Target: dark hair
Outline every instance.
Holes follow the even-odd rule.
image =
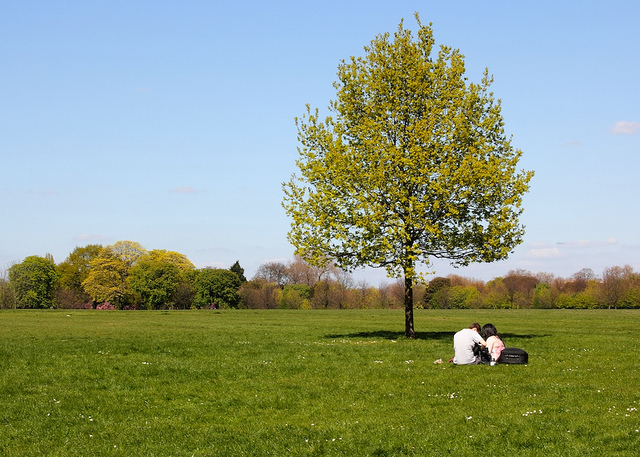
[[[479,334],[481,331],[481,327],[479,323],[474,323],[469,326],[469,329],[476,329],[478,332]]]
[[[487,323],[489,324],[485,324],[482,328],[482,333],[484,334],[485,338],[490,338],[488,337],[494,336],[499,337],[497,338],[502,339],[498,333],[496,328],[493,324]]]

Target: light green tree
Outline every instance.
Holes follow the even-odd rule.
[[[91,269],[82,284],[83,289],[91,298],[94,303],[109,302],[121,308],[125,305],[130,297],[131,293],[127,280],[130,268],[126,261],[114,255],[110,254],[108,250],[103,250],[100,255],[90,262]]]
[[[120,308],[127,305],[132,298],[132,292],[128,282],[128,277],[131,269],[139,259],[149,255],[148,251],[138,242],[124,240],[104,247],[99,252],[90,262],[89,272],[82,282],[82,286],[85,292],[90,296],[94,303],[109,302]]]
[[[136,261],[154,261],[168,263],[175,265],[182,272],[187,272],[195,269],[195,267],[186,255],[173,251],[156,249],[147,252],[138,257]]]
[[[129,268],[133,266],[140,257],[148,254],[147,250],[139,243],[137,242],[126,240],[122,240],[105,247],[104,250],[109,252],[112,255],[126,263]]]
[[[389,34],[378,35],[365,50],[365,56],[342,61],[338,68],[337,98],[329,104],[330,115],[322,119],[318,111],[307,106],[307,113],[296,121],[300,146],[297,164],[301,173],[283,184],[284,196],[283,205],[292,222],[288,238],[299,255],[312,264],[320,265],[332,260],[339,267],[348,270],[363,266],[384,267],[390,277],[404,278],[405,336],[414,338],[413,313],[413,284],[422,278],[418,266],[429,265],[432,258],[447,258],[455,265],[466,265],[475,261],[489,262],[505,258],[522,240],[524,228],[519,222],[523,194],[527,192],[533,172],[516,169],[522,152],[514,148],[505,132],[500,103],[489,90],[492,80],[486,69],[480,83],[467,82],[464,58],[459,51],[442,45],[434,56],[434,40],[431,27],[422,25],[416,15],[419,27],[416,39],[401,23],[392,38]]]

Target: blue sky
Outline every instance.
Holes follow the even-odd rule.
[[[198,266],[229,267],[238,259],[250,278],[263,262],[292,260],[293,250],[285,238],[290,223],[281,207],[282,185],[296,169],[297,145],[294,118],[303,114],[305,104],[324,109],[336,94],[332,86],[340,60],[363,54],[363,49],[377,34],[395,31],[401,19],[415,32],[414,12],[418,11],[423,23],[432,23],[436,42],[459,49],[466,57],[468,79],[478,82],[486,66],[494,77],[493,92],[502,102],[507,133],[513,135],[513,144],[524,151],[522,168],[535,170],[522,219],[527,228],[524,241],[506,261],[454,270],[444,262],[435,263],[436,275],[457,274],[487,280],[518,268],[567,277],[585,267],[600,275],[605,267],[628,264],[640,270],[640,214],[636,208],[640,189],[640,26],[640,1],[489,1],[268,1],[26,1],[0,3],[0,271],[30,255],[52,254],[59,263],[77,246],[133,239],[148,249],[167,249],[184,253]],[[377,269],[356,274],[375,286],[385,275]]]

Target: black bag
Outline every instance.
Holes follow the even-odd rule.
[[[485,364],[489,364],[491,361],[491,357],[486,347],[481,347],[479,343],[475,343],[473,348],[473,352],[476,357],[480,361],[477,363]]]
[[[507,364],[528,364],[528,353],[522,349],[516,348],[505,348],[501,353],[498,363]]]

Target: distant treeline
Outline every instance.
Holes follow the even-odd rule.
[[[146,251],[138,242],[120,241],[110,246],[91,245],[76,248],[63,262],[56,264],[50,254],[44,257],[30,256],[10,267],[0,280],[0,308],[88,308],[111,309],[183,309],[213,307],[235,308],[240,305],[238,290],[244,281],[243,270],[237,262],[228,269],[203,268],[198,270],[185,255],[173,251],[159,250]]]
[[[8,268],[0,277],[0,308],[65,308],[144,309],[243,308],[259,309],[404,308],[404,286],[402,280],[377,286],[354,280],[352,275],[330,265],[324,268],[313,267],[298,257],[289,262],[271,262],[261,265],[253,278],[248,281],[238,261],[228,269],[206,268],[198,269],[182,254],[173,251],[157,250],[146,251],[138,242],[120,241],[110,246],[92,245],[77,248],[62,262],[57,265],[51,256],[30,256]],[[629,266],[615,266],[604,270],[599,278],[591,269],[583,269],[568,278],[560,278],[548,273],[533,273],[523,270],[510,271],[504,276],[485,282],[454,275],[433,278],[426,285],[417,285],[414,290],[414,304],[416,308],[439,309],[510,308],[640,308],[640,275]]]
[[[590,269],[583,269],[568,278],[561,278],[548,273],[533,273],[523,270],[510,271],[504,276],[486,282],[455,275],[444,277],[434,277],[425,285],[418,284],[414,288],[414,304],[415,308],[438,309],[522,308],[560,308],[583,309],[606,308],[640,308],[640,275],[629,266],[615,266],[604,270],[600,278]],[[351,276],[333,267],[322,270],[310,266],[300,259],[287,263],[274,262],[261,265],[253,280],[243,285],[240,291],[243,306],[254,308],[403,308],[404,289],[402,280],[374,287],[363,281],[355,282]]]

